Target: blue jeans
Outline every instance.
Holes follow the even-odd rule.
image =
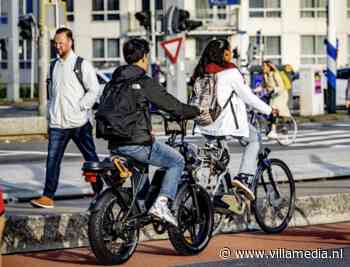
[[[90,122],[88,122],[81,127],[69,129],[49,128],[49,134],[48,153],[46,165],[46,178],[44,191],[43,196],[53,197],[57,189],[60,171],[61,162],[66,148],[68,143],[72,139],[77,146],[86,161],[98,161],[98,157],[96,151],[92,133],[92,126]]]
[[[249,175],[255,175],[257,168],[257,157],[260,150],[260,143],[259,136],[257,130],[253,125],[249,124],[249,137],[237,137],[233,136],[233,137],[241,140],[247,144],[243,148],[243,152],[239,169],[238,173],[241,173]],[[214,136],[204,135],[208,143],[215,143],[217,138],[223,140],[226,138],[223,136]],[[228,148],[226,143],[223,142],[224,147]],[[230,168],[230,172],[233,173],[232,171]]]
[[[176,196],[178,185],[180,181],[181,176],[184,169],[185,163],[183,156],[175,149],[165,144],[155,140],[153,144],[148,146],[137,145],[133,145],[121,146],[111,151],[113,155],[114,154],[128,156],[133,158],[138,161],[151,165],[164,168],[166,171],[161,187],[159,195],[164,196],[170,199],[174,200]]]

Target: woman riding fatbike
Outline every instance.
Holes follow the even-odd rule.
[[[246,108],[247,105],[263,114],[269,115],[273,112],[277,112],[277,110],[273,109],[257,97],[246,83],[240,71],[235,65],[231,63],[232,57],[231,47],[228,41],[224,39],[217,39],[209,42],[203,52],[192,77],[193,82],[209,74],[214,74],[216,82],[217,98],[218,103],[222,110],[219,115],[213,123],[206,126],[196,126],[195,131],[205,136],[209,142],[215,141],[217,139],[225,139],[225,137],[232,137],[240,139],[247,144],[243,149],[243,153],[238,173],[231,182],[231,186],[239,188],[250,200],[254,200],[255,196],[250,187],[250,182],[256,173],[257,165],[257,157],[260,147],[258,133],[254,126],[249,123]],[[221,201],[219,198],[214,201]]]

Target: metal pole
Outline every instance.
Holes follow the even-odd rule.
[[[167,90],[170,94],[174,95],[177,99],[186,104],[188,95],[187,90],[186,76],[185,61],[185,42],[186,44],[185,37],[186,39],[185,33],[181,33],[177,35],[168,36],[173,38],[178,37],[184,38],[179,51],[178,59],[176,64],[172,64],[168,58],[167,61]],[[166,12],[171,6],[176,6],[181,9],[185,8],[184,7],[184,0],[166,0],[164,7],[164,15]]]
[[[248,33],[249,13],[249,5],[248,0],[241,0],[240,8],[239,13],[239,27],[238,27],[240,35],[240,62],[241,66],[240,66],[242,74],[247,76],[248,72],[248,63],[249,65],[248,59],[249,37]]]
[[[47,72],[49,64],[49,54],[48,49],[49,45],[48,40],[48,30],[45,22],[46,18],[45,9],[46,4],[46,0],[40,0],[40,10],[39,23],[40,28],[39,51],[39,106],[39,115],[46,116],[47,106],[47,97],[46,86]]]
[[[327,101],[327,109],[328,113],[336,113],[336,84],[337,64],[336,59],[337,61],[337,49],[336,26],[336,0],[328,0],[327,29],[327,41],[326,43],[327,49],[327,96],[328,94]]]
[[[156,16],[155,1],[157,0],[150,0],[150,6],[151,24],[151,55],[151,59],[150,63],[152,64],[156,63],[156,44],[157,46],[156,39]]]
[[[30,94],[30,98],[33,99],[34,97],[34,76],[35,58],[35,40],[33,35],[31,45],[31,79]],[[34,27],[33,25],[32,28]],[[32,31],[33,33],[33,30]]]
[[[18,16],[18,12],[19,8],[18,4],[18,0],[12,0],[8,1],[9,5],[9,43],[8,49],[9,53],[8,61],[9,69],[8,75],[7,98],[8,100],[16,102],[20,101],[19,90],[19,60],[18,53],[19,49]]]

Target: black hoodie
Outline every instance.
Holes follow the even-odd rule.
[[[137,111],[139,114],[136,127],[133,133],[133,137],[129,140],[123,140],[117,139],[109,140],[109,149],[113,149],[119,146],[128,145],[149,145],[153,143],[151,117],[149,107],[149,103],[155,105],[158,109],[163,110],[177,117],[188,119],[194,118],[199,115],[199,110],[197,107],[181,103],[173,96],[167,92],[165,88],[148,76],[146,74],[144,70],[136,65],[125,65],[119,67],[114,71],[112,79],[115,83],[122,83],[129,82],[134,79],[136,83],[140,84],[140,90],[136,90],[136,95]]]

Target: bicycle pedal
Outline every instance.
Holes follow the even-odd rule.
[[[225,194],[221,200],[229,206],[228,209],[229,210],[234,213],[240,215],[241,215],[244,213],[246,205],[245,202],[242,202],[238,201],[236,196],[232,195],[227,195]]]

